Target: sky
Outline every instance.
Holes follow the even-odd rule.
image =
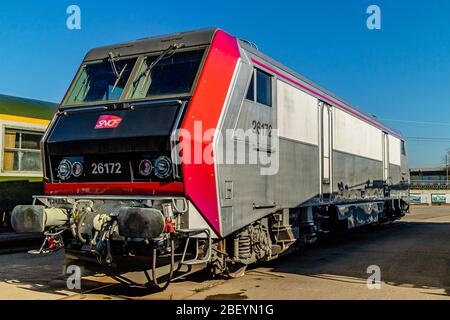
[[[5,94],[57,102],[62,99],[84,56],[90,48],[146,37],[213,26],[221,28],[235,36],[255,42],[260,50],[367,112],[373,114],[404,134],[407,141],[410,167],[434,167],[444,165],[443,158],[450,146],[450,1],[446,0],[353,0],[237,1],[233,0],[219,1],[150,1],[58,0],[24,1],[2,1],[0,5],[0,94]],[[81,10],[81,30],[69,30],[65,24],[69,16],[66,11],[70,5],[78,5]],[[381,8],[381,30],[368,30],[366,22],[369,16],[366,11],[373,3]]]

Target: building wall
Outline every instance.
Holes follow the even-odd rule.
[[[411,190],[410,195],[410,201],[411,205],[430,205],[428,206],[437,205],[450,205],[450,190],[427,190]]]

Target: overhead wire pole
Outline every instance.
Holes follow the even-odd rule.
[[[445,154],[445,169],[447,173],[446,172],[446,177],[447,181],[445,185],[448,187],[448,151],[449,151],[447,148],[447,152]]]

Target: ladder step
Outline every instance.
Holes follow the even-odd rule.
[[[183,229],[177,230],[179,233],[183,233],[187,235],[186,243],[185,246],[182,258],[181,257],[180,265],[196,265],[201,264],[208,263],[211,258],[212,252],[212,243],[211,234],[209,229]],[[206,255],[203,259],[199,259],[199,239],[195,237],[195,249],[194,258],[189,260],[185,260],[188,247],[189,243],[193,236],[199,235],[200,234],[205,234],[207,238],[208,251]]]
[[[201,234],[207,232],[205,231],[209,231],[209,229],[177,229],[177,232],[182,233],[184,233],[188,235],[189,236],[193,236]]]
[[[196,265],[203,264],[208,262],[208,260],[200,259],[191,259],[193,260],[188,260],[181,263],[181,264],[186,265]]]

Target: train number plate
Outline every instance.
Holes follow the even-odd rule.
[[[122,175],[123,173],[123,164],[120,162],[93,162],[95,163],[91,163],[91,174],[94,175]]]

